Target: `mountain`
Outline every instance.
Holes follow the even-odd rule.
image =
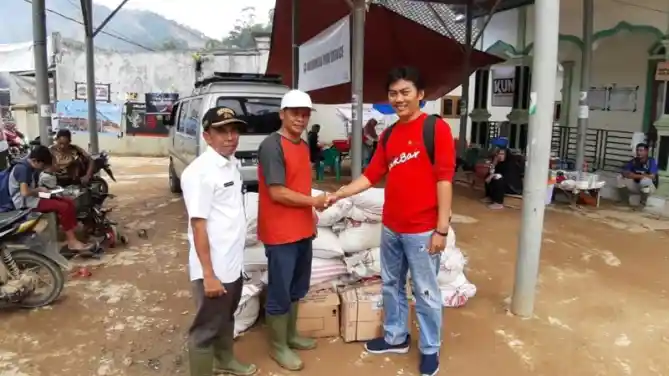
[[[166,45],[182,48],[199,49],[204,47],[209,38],[200,32],[148,11],[127,9],[124,8],[118,12],[103,30],[151,49],[161,49]],[[0,12],[2,20],[0,24],[0,44],[32,41],[32,5],[24,0],[1,0],[0,5]],[[47,10],[47,33],[59,32],[63,38],[84,42],[84,26],[64,18]],[[47,8],[71,18],[81,21],[82,17],[79,0],[46,0]],[[95,37],[95,45],[99,48],[121,51],[142,51],[142,48],[101,33]],[[97,26],[113,11],[107,7],[93,3],[93,24]]]

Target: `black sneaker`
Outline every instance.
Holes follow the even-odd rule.
[[[372,354],[380,354],[391,353],[404,354],[408,352],[410,347],[410,335],[407,335],[406,340],[402,343],[398,345],[390,345],[385,341],[384,337],[380,337],[369,341],[365,344],[366,351]]]
[[[439,369],[439,353],[427,355],[425,354],[421,354],[420,361],[420,365],[419,369],[421,376],[434,376],[438,373]]]

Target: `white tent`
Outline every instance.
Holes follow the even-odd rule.
[[[397,116],[393,115],[387,116],[377,111],[370,105],[365,105],[363,109],[363,127],[369,120],[373,119],[377,120],[378,123],[376,127],[377,134],[380,134],[387,126],[391,124],[396,120],[392,118]],[[343,105],[337,107],[337,113],[346,123],[346,128],[347,134],[350,134],[350,126],[352,119],[352,110],[350,105]]]

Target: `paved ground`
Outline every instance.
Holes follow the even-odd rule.
[[[666,226],[649,218],[640,223],[639,214],[608,212],[577,214],[569,211],[551,210],[547,214],[536,315],[528,320],[514,317],[506,312],[506,301],[512,287],[519,218],[517,209],[491,213],[478,203],[475,194],[459,190],[455,202],[457,242],[470,258],[468,277],[478,286],[478,295],[463,308],[446,310],[442,375],[589,375],[669,375],[669,324],[667,290],[669,283]],[[192,311],[185,265],[187,259],[184,212],[180,199],[167,192],[166,161],[158,159],[112,158],[112,162],[120,180],[110,188],[117,194],[115,218],[134,229],[148,228],[148,239],[140,239],[130,230],[131,244],[94,270],[91,278],[72,277],[59,304],[35,311],[0,312],[0,376],[178,375],[188,373],[183,346]],[[345,344],[337,339],[319,341],[320,349],[305,354],[305,375],[416,375],[417,357],[415,350],[406,356],[374,357],[364,352],[360,344]],[[237,351],[244,358],[259,363],[261,375],[288,375],[267,359],[261,326],[255,328],[238,340]]]

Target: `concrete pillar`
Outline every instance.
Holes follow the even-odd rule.
[[[531,70],[527,56],[523,54],[519,58],[519,64],[515,68],[514,83],[513,104],[512,111],[506,116],[510,123],[509,148],[525,150],[527,143],[527,137],[529,117],[528,112],[530,95]],[[519,16],[517,34],[516,50],[523,53],[527,47],[527,15],[528,7],[518,8]]]
[[[483,68],[476,71],[475,78],[473,108],[469,116],[471,120],[472,124],[471,130],[469,136],[470,143],[483,145],[487,144],[487,137],[489,133],[489,121],[491,114],[488,109],[488,96],[490,88],[490,68]],[[459,126],[467,126],[466,123]]]

